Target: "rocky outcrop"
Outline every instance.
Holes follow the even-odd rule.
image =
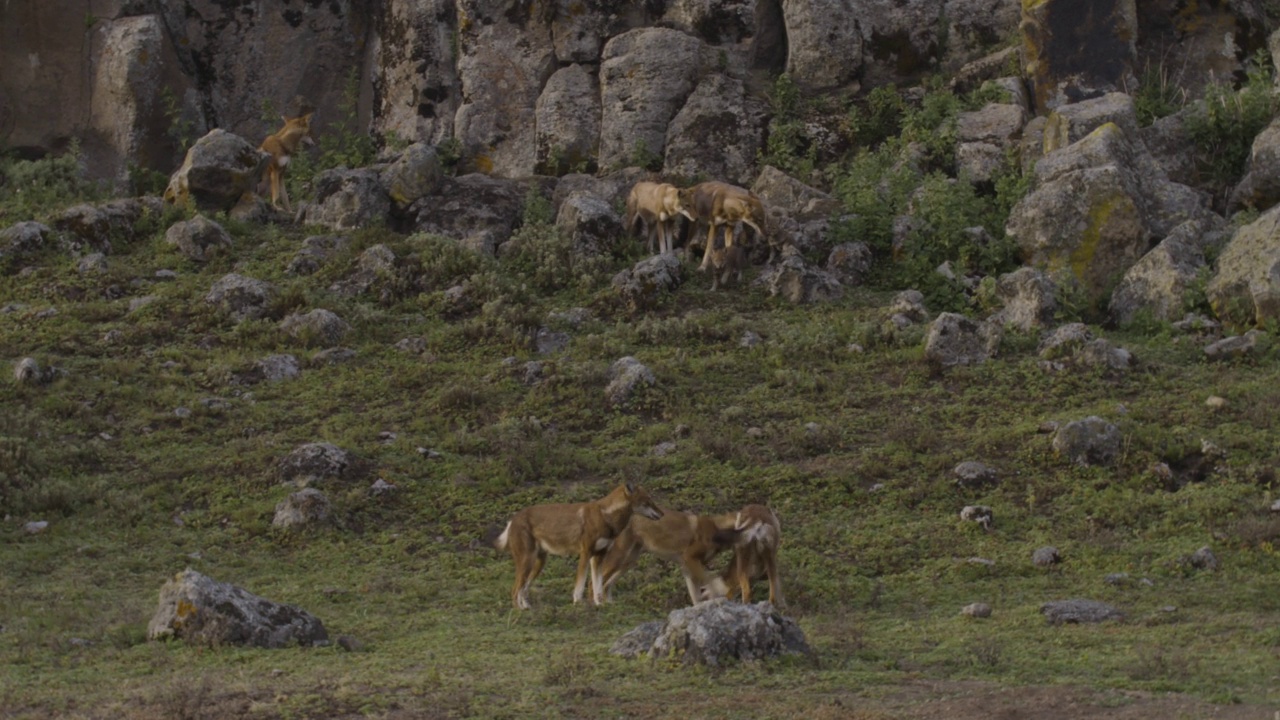
[[[1135,0],[1097,0],[1083,13],[1079,5],[1068,0],[1044,0],[1040,2],[1023,3],[1020,28],[1025,73],[1031,82],[1036,111],[1048,111],[1069,103],[1126,87],[1137,87],[1134,72],[1138,26]]]
[[[372,82],[374,129],[384,134],[391,133],[404,140],[436,144],[452,137],[454,118],[460,102],[460,91],[456,62],[457,13],[455,0],[386,0],[370,6],[382,8],[375,16],[370,56],[374,66],[366,71]]]
[[[329,443],[307,443],[297,447],[279,461],[277,471],[281,482],[294,484],[300,487],[313,486],[333,479],[350,479],[357,470],[358,465],[350,453]]]
[[[306,313],[294,313],[280,322],[280,329],[294,338],[305,343],[327,347],[338,344],[350,330],[350,326],[333,312],[325,309],[316,309]]]
[[[572,171],[587,172],[596,170],[601,134],[601,100],[598,77],[583,65],[573,64],[558,70],[550,77],[535,104],[537,169],[544,174],[562,175]]]
[[[315,200],[307,206],[304,217],[307,224],[324,226],[334,230],[355,229],[385,223],[390,215],[391,201],[377,171],[370,169],[351,170],[340,168],[320,173],[313,181]]]
[[[610,381],[604,393],[610,407],[622,407],[627,405],[639,390],[656,384],[656,378],[653,372],[634,357],[628,356],[619,359],[612,364],[609,370],[609,377]]]
[[[785,256],[781,262],[762,271],[753,284],[763,286],[772,297],[780,297],[794,304],[803,304],[837,300],[843,296],[843,288],[834,275],[822,269],[806,263],[803,257],[797,253],[792,253]]]
[[[996,281],[994,295],[1001,308],[987,320],[991,323],[1025,332],[1036,330],[1052,324],[1056,310],[1055,287],[1047,275],[1031,267],[1025,267],[1000,276]]]
[[[600,91],[603,116],[599,160],[601,168],[617,168],[632,164],[633,158],[650,154],[659,158],[664,156],[667,128],[694,89],[701,74],[702,41],[677,30],[664,28],[644,28],[630,31],[612,38],[604,45],[600,70]]]
[[[439,193],[422,198],[410,208],[409,215],[414,218],[412,230],[463,239],[485,231],[491,232],[494,244],[500,244],[506,241],[520,222],[527,186],[516,181],[472,173],[461,177],[443,179]]]
[[[332,506],[327,497],[319,490],[308,487],[287,496],[276,505],[272,526],[277,528],[286,529],[317,525],[327,520]]]
[[[1227,206],[1229,212],[1247,207],[1260,211],[1265,211],[1280,201],[1280,119],[1274,121],[1253,140],[1246,176],[1234,187]]]
[[[443,169],[435,147],[424,143],[415,143],[406,148],[397,158],[380,172],[379,179],[381,185],[396,208],[403,209],[408,207],[425,196],[438,192],[444,177]]]
[[[1181,225],[1129,269],[1111,295],[1109,311],[1111,317],[1117,324],[1125,325],[1144,315],[1158,321],[1171,322],[1183,318],[1189,291],[1207,268],[1205,250],[1221,245],[1225,237],[1225,223],[1215,215],[1199,220],[1190,220]]]
[[[159,605],[148,625],[147,636],[150,640],[180,639],[193,644],[213,646],[242,645],[265,648],[281,648],[300,645],[306,646],[327,644],[328,636],[322,622],[311,614],[295,606],[278,603],[256,595],[236,586],[214,580],[188,568],[166,582],[159,592]]]
[[[221,129],[215,129],[198,140],[187,152],[183,163],[171,177],[164,195],[166,201],[180,205],[192,202],[199,210],[207,212],[225,212],[231,210],[244,194],[255,189],[269,156],[243,138]]]
[[[37,254],[49,245],[53,238],[53,230],[47,226],[33,221],[24,221],[0,230],[0,272],[10,272],[18,268],[22,262]]]
[[[747,97],[742,82],[724,75],[710,74],[699,83],[667,128],[663,171],[667,176],[686,177],[708,176],[735,184],[746,184],[762,144],[766,114],[765,108],[757,101]]]
[[[977,111],[961,113],[957,119],[957,171],[967,176],[972,183],[989,183],[1005,168],[1007,151],[1018,146],[1027,117],[1025,109],[1019,105],[992,103]]]
[[[841,207],[840,202],[829,194],[810,186],[772,166],[764,165],[761,170],[751,189],[761,200],[769,212],[780,211],[799,223],[815,220],[826,219],[840,211]]]
[[[586,191],[576,191],[569,196],[560,207],[555,222],[556,226],[563,229],[572,240],[576,252],[592,255],[598,255],[611,251],[623,233],[622,220],[612,206],[596,195]]]

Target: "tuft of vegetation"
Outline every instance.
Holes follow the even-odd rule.
[[[86,179],[79,139],[73,138],[65,152],[35,160],[18,160],[0,153],[0,186],[5,189],[0,195],[0,225],[41,217],[50,212],[77,203],[95,199],[99,196],[98,187]]]
[[[1204,97],[1191,106],[1186,119],[1186,131],[1196,147],[1197,167],[1217,194],[1225,195],[1242,174],[1250,154],[1254,138],[1265,128],[1280,109],[1280,100],[1274,88],[1274,71],[1268,54],[1261,48],[1248,65],[1244,85],[1237,90],[1229,83],[1215,83],[1206,88]]]

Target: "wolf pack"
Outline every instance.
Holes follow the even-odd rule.
[[[693,514],[659,506],[641,486],[624,482],[603,498],[587,502],[542,504],[528,507],[516,512],[494,544],[500,550],[510,551],[515,564],[515,579],[511,594],[513,606],[519,610],[530,609],[529,588],[542,570],[548,555],[579,557],[573,593],[573,603],[582,603],[589,579],[593,604],[600,605],[611,600],[611,589],[621,574],[634,565],[643,551],[676,565],[682,574],[691,602],[740,596],[743,603],[751,603],[753,581],[766,579],[770,602],[778,606],[784,603],[777,562],[782,530],[777,516],[766,505],[750,504],[737,511],[708,515]],[[716,556],[732,549],[733,557],[722,574],[713,572],[709,566]]]
[[[516,512],[494,544],[500,550],[510,551],[516,568],[511,597],[515,609],[530,609],[529,588],[542,570],[548,555],[579,557],[573,593],[574,604],[583,601],[589,579],[593,604],[609,602],[614,583],[645,551],[679,567],[691,602],[723,597],[751,603],[753,581],[767,580],[769,601],[777,606],[784,603],[776,561],[782,533],[778,518],[769,507],[753,503],[733,512],[703,515],[660,507],[641,486],[624,482],[603,498],[587,502],[533,505]],[[680,217],[690,222],[687,244],[691,249],[704,227],[706,232],[700,270],[712,269],[712,291],[735,275],[739,283],[747,261],[741,237],[745,225],[754,231],[756,243],[763,241],[766,218],[762,200],[747,189],[713,180],[682,189],[668,183],[641,181],[632,186],[626,201],[625,230],[631,236],[643,225],[650,252],[673,253]],[[294,118],[282,117],[283,127],[266,138],[259,148],[270,156],[259,183],[270,191],[272,207],[291,210],[283,177],[292,156],[305,144],[312,144],[310,111]],[[734,556],[721,574],[709,569],[718,554],[731,550]],[[771,245],[770,262],[777,251]]]

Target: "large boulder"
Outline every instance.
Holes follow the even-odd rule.
[[[720,74],[709,74],[699,83],[670,124],[666,132],[664,174],[679,177],[710,177],[736,184],[746,184],[762,143],[766,112],[763,105],[747,96],[742,81]]]
[[[751,188],[769,211],[779,210],[799,223],[817,220],[824,220],[839,212],[841,208],[840,202],[829,194],[806,184],[773,166],[764,165]]]
[[[1248,207],[1261,211],[1268,209],[1280,201],[1280,119],[1276,119],[1253,140],[1246,176],[1234,188],[1229,199],[1228,212]]]
[[[405,209],[420,199],[438,191],[444,176],[443,170],[436,147],[423,143],[414,143],[408,147],[391,163],[380,171],[379,181],[396,208]]]
[[[1069,422],[1058,428],[1052,440],[1052,447],[1059,456],[1076,464],[1084,466],[1113,464],[1119,457],[1122,441],[1121,433],[1116,426],[1096,416],[1091,416],[1081,420]]]
[[[857,79],[864,61],[864,32],[860,22],[864,8],[853,3],[833,2],[826,0],[792,0],[781,3],[786,32],[786,73],[801,86],[814,90],[834,89],[848,85]]]
[[[782,615],[770,603],[746,604],[731,602],[722,598],[671,611],[665,623],[659,626],[649,623],[641,626],[615,644],[611,652],[631,658],[646,653],[651,657],[679,659],[684,665],[703,665],[717,668],[728,662],[758,661],[790,654],[811,654],[803,632],[795,621]],[[652,636],[647,648],[645,642]]]
[[[54,237],[53,230],[47,226],[33,221],[24,221],[0,230],[0,271],[8,272],[17,268],[21,263],[40,252],[48,246]]]
[[[949,75],[971,61],[980,62],[980,58],[993,48],[998,47],[1017,32],[1020,19],[1020,3],[1009,0],[944,0],[943,16],[947,24],[945,54],[942,58],[942,70]],[[1000,59],[992,63],[998,72],[1007,72],[1010,51],[1016,51],[1015,47],[997,53]]]
[[[265,648],[320,645],[327,644],[328,636],[322,622],[311,614],[295,606],[274,602],[227,583],[219,582],[188,568],[165,583],[159,594],[159,605],[148,625],[147,634],[149,640],[181,639],[189,643],[209,646],[244,645]]]
[[[51,218],[51,225],[57,231],[60,244],[66,249],[77,254],[92,252],[110,253],[113,239],[126,240],[133,238],[135,225],[145,212],[155,208],[148,208],[140,200],[126,199],[111,201],[100,205],[80,204],[62,210]]]
[[[196,142],[187,152],[182,164],[171,177],[164,195],[165,201],[184,206],[189,200],[202,212],[227,212],[237,204],[245,193],[254,191],[270,156],[242,137],[218,128],[211,131]]]
[[[628,404],[636,393],[644,387],[656,385],[656,378],[653,372],[634,357],[626,356],[614,362],[609,369],[609,383],[606,388],[605,394],[609,407],[622,407]]]
[[[1018,145],[1027,119],[1027,112],[1021,105],[992,103],[977,111],[961,113],[957,119],[957,170],[976,183],[992,181],[1005,166],[1007,152]]]
[[[528,186],[517,181],[475,173],[455,178],[444,178],[439,193],[422,198],[411,207],[409,213],[414,218],[412,230],[450,237],[461,240],[486,231],[491,232],[494,243],[499,244],[508,240],[521,219]]]
[[[561,228],[571,237],[576,252],[593,255],[598,255],[609,251],[616,246],[618,238],[623,235],[622,220],[612,206],[595,194],[585,191],[575,191],[560,206],[555,222],[557,227]]]
[[[619,272],[611,281],[612,286],[629,311],[637,312],[654,308],[683,282],[680,261],[674,254],[668,253],[653,256],[639,262],[631,268]]]
[[[349,325],[333,312],[326,309],[316,309],[306,313],[293,313],[280,322],[280,329],[299,341],[326,347],[337,345],[351,329]]]
[[[619,5],[608,0],[551,0],[550,4],[553,8],[551,24],[552,39],[557,59],[562,63],[591,63],[599,60],[601,49],[612,28],[616,28],[618,23],[618,12],[637,12],[644,9],[636,5],[628,4]]]
[[[601,168],[618,168],[631,164],[632,158],[648,154],[660,158],[664,155],[667,129],[694,89],[701,74],[703,42],[673,28],[645,28],[626,32],[610,39],[603,49],[600,68],[600,90],[603,116],[599,160]]]
[[[1137,87],[1134,72],[1138,26],[1135,0],[1092,0],[1086,9],[1073,0],[1043,0],[1039,2],[1023,2],[1020,26],[1025,74],[1031,82],[1036,111],[1043,112],[1080,100],[1127,87]]]
[[[219,224],[202,215],[198,215],[190,220],[180,221],[169,227],[165,234],[165,240],[168,244],[175,245],[184,256],[197,262],[204,262],[212,258],[214,254],[227,251],[231,248],[232,240],[229,233]]]
[[[798,304],[839,300],[843,295],[843,287],[832,273],[806,263],[803,257],[797,253],[790,253],[779,263],[769,267],[760,273],[754,284],[764,286],[772,297],[780,297],[794,304]]]
[[[307,206],[304,217],[307,224],[324,226],[335,230],[356,229],[387,222],[390,214],[391,200],[376,171],[371,169],[360,169],[352,170],[341,168],[321,172],[313,181],[315,201]]]
[[[1046,602],[1041,607],[1041,611],[1051,625],[1090,623],[1098,623],[1110,620],[1122,620],[1124,616],[1123,612],[1111,605],[1098,601],[1083,599],[1072,599],[1068,600]]]
[[[1129,269],[1112,294],[1109,305],[1109,314],[1116,323],[1123,325],[1131,322],[1143,314],[1154,320],[1172,322],[1183,318],[1188,292],[1198,281],[1202,272],[1207,266],[1205,250],[1220,245],[1225,238],[1225,223],[1216,216],[1209,216],[1204,219],[1190,220],[1181,225]]]
[[[924,353],[926,360],[939,367],[947,367],[982,363],[997,353],[1002,336],[1002,327],[996,324],[976,321],[955,313],[942,313],[930,324],[925,340]]]
[[[284,529],[297,528],[319,524],[327,520],[332,507],[327,497],[319,490],[308,487],[289,495],[277,504],[272,522],[273,527]]]
[[[535,104],[537,168],[545,174],[562,175],[571,171],[594,171],[597,166],[601,128],[601,102],[598,77],[580,64],[572,64],[556,71],[547,82]]]
[[[1238,229],[1222,250],[1217,260],[1216,271],[1204,291],[1219,320],[1237,327],[1251,327],[1280,319],[1280,206],[1274,206],[1253,222]]]
[[[529,4],[476,2],[459,5],[458,48],[457,67],[462,90],[462,102],[455,116],[454,135],[462,144],[468,169],[504,177],[525,177],[533,173],[536,165],[536,103],[542,88],[557,68],[550,27]]]

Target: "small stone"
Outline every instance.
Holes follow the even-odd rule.
[[[1059,427],[1059,423],[1055,421],[1045,421],[1040,424],[1037,429],[1037,432],[1041,434],[1047,434],[1056,432]]]
[[[868,488],[868,492],[875,493],[880,491],[885,488],[885,483],[875,483]]]
[[[754,439],[758,439],[764,437],[765,434],[763,429],[754,426],[749,428],[745,431],[747,436]]]
[[[745,331],[739,342],[739,346],[745,348],[752,348],[758,346],[762,341],[761,335],[749,330]]]
[[[189,408],[183,407],[178,407],[173,410],[173,415],[179,419],[183,419],[187,418],[191,416],[192,412]]]
[[[92,641],[83,638],[75,637],[71,637],[68,642],[71,646],[76,647],[88,647],[92,645]]]
[[[104,431],[104,432],[99,433],[98,437],[104,441],[110,441],[114,439],[114,438],[111,434]]]
[[[991,616],[992,612],[991,606],[987,603],[977,602],[965,606],[961,611],[961,615],[968,617],[979,618],[987,618]]]
[[[179,276],[175,271],[168,269],[161,269],[154,272],[154,277],[159,280],[173,280]]]
[[[815,422],[809,422],[804,425],[804,428],[807,433],[812,435],[817,433],[821,430],[821,426]]]
[[[973,522],[983,526],[984,529],[990,530],[993,519],[993,512],[991,508],[984,506],[965,506],[960,513],[960,519],[964,521]]]
[[[1059,552],[1056,547],[1050,546],[1046,546],[1037,549],[1033,552],[1032,559],[1033,564],[1038,567],[1048,567],[1059,563],[1061,559]]]
[[[685,424],[677,424],[673,430],[673,436],[679,438],[688,437],[691,433],[691,427]]]
[[[364,649],[364,645],[357,639],[349,635],[341,635],[336,640],[337,646],[346,651],[351,652],[359,652]]]
[[[1194,568],[1204,570],[1217,570],[1219,567],[1219,562],[1209,546],[1205,546],[1200,548],[1188,558],[1188,563]]]
[[[374,496],[379,496],[396,491],[397,490],[397,486],[386,481],[382,478],[378,478],[370,487],[370,494]]]
[[[677,448],[675,442],[665,441],[653,447],[651,454],[657,457],[664,457],[675,452]]]
[[[1280,499],[1278,499],[1272,503],[1270,507],[1270,512],[1280,512]]]
[[[865,352],[864,348],[861,344],[855,343],[851,343],[847,346],[846,350],[851,353],[856,354],[861,354]]]
[[[387,431],[383,431],[378,434],[379,441],[385,444],[391,444],[397,439],[397,435],[395,432]]]
[[[438,460],[442,458],[442,454],[435,450],[423,447],[419,447],[415,449],[418,454],[429,460]]]
[[[1228,406],[1228,402],[1225,398],[1214,395],[1206,398],[1205,405],[1212,410],[1220,410],[1224,409]]]
[[[995,469],[982,463],[974,461],[967,461],[959,464],[952,470],[957,479],[956,483],[963,488],[980,488],[994,483],[998,478],[998,474]]]
[[[33,521],[25,523],[24,527],[24,531],[29,534],[37,534],[45,530],[49,525],[48,521]]]
[[[1164,613],[1173,613],[1177,611],[1177,606],[1170,605],[1160,606],[1159,610]]]
[[[979,557],[969,557],[966,562],[972,565],[978,565],[990,567],[994,567],[997,563],[993,560]]]
[[[1106,584],[1115,586],[1128,584],[1130,581],[1130,577],[1129,573],[1120,572],[1116,573],[1111,573],[1105,576],[1103,580]]]

